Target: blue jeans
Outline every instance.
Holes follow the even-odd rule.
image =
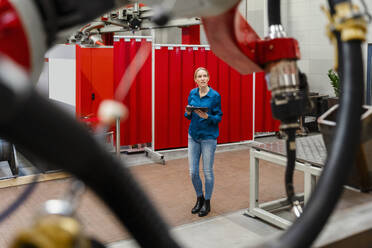
[[[201,155],[202,155],[203,165],[203,170],[205,181],[205,199],[210,200],[213,191],[214,181],[213,165],[214,163],[214,154],[216,149],[217,139],[195,140],[188,134],[188,149],[189,169],[190,175],[197,197],[203,196],[203,191],[202,182],[199,175],[199,164]]]

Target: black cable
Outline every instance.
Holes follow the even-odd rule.
[[[328,0],[328,4],[331,16],[332,14],[332,17],[335,13],[335,10],[333,0]]]
[[[330,0],[328,1],[333,3],[329,5],[331,6],[332,4],[333,6],[341,3],[348,2],[352,2],[349,0]]]
[[[296,154],[295,137],[296,129],[292,128],[290,129],[286,129],[285,131],[287,135],[286,145],[287,159],[287,164],[285,174],[285,186],[287,197],[287,199],[291,205],[293,205],[295,194],[293,180],[294,171],[295,167]]]
[[[115,0],[104,0],[106,1],[98,0],[34,0],[35,3],[40,13],[42,20],[43,25],[47,34],[48,39],[46,45],[51,46],[55,40],[58,32],[92,20],[109,11],[114,8],[116,3]],[[129,3],[129,1],[122,1],[121,3],[124,5]]]
[[[99,241],[93,238],[92,238],[88,241],[90,241],[90,248],[105,248],[106,246]]]
[[[32,153],[50,163],[74,175],[81,180],[97,194],[109,207],[142,247],[179,247],[170,235],[168,226],[164,222],[149,199],[131,175],[130,170],[116,158],[106,151],[104,147],[80,124],[75,121],[72,117],[39,95],[33,88],[21,98],[4,84],[0,83],[0,106],[8,106],[0,108],[0,135],[16,145]]]
[[[280,0],[268,0],[268,18],[269,26],[273,25],[277,25],[281,24]]]

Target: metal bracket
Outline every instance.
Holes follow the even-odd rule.
[[[165,165],[165,162],[164,155],[160,153],[155,151],[148,147],[146,147],[144,148],[146,156],[147,157],[149,157],[155,161],[155,162],[160,163],[164,165]]]

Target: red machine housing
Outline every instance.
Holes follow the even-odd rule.
[[[28,40],[23,26],[19,16],[16,10],[9,1],[5,0],[1,0],[0,3],[0,53],[10,58],[25,69],[25,70],[30,71],[31,67],[31,63],[30,50]]]
[[[300,59],[300,52],[298,43],[295,39],[287,37],[283,38],[265,39],[261,39],[240,13],[237,9],[235,13],[234,27],[236,42],[243,53],[250,58],[254,62],[262,67],[269,63],[277,61],[284,59]]]
[[[216,55],[222,59],[241,73],[246,74],[262,70],[266,64],[285,59],[291,59],[296,60],[300,58],[300,54],[298,42],[292,38],[261,39],[240,13],[236,5],[235,7],[220,15],[211,17],[202,18],[205,32],[212,49]],[[215,27],[219,26],[219,32],[215,32]]]
[[[277,61],[284,59],[294,59],[296,60],[300,58],[300,53],[298,43],[296,39],[290,38],[274,38],[276,39],[259,40],[245,44],[246,45],[240,45],[241,50],[252,60],[259,65],[263,66],[269,63]]]

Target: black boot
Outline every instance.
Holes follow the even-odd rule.
[[[210,211],[210,200],[205,200],[203,206],[200,210],[198,215],[200,216],[198,217],[202,217],[208,215],[208,214]]]
[[[204,201],[204,197],[203,195],[199,197],[197,197],[197,200],[195,205],[191,211],[192,214],[195,214],[199,212],[203,205],[205,200]]]

